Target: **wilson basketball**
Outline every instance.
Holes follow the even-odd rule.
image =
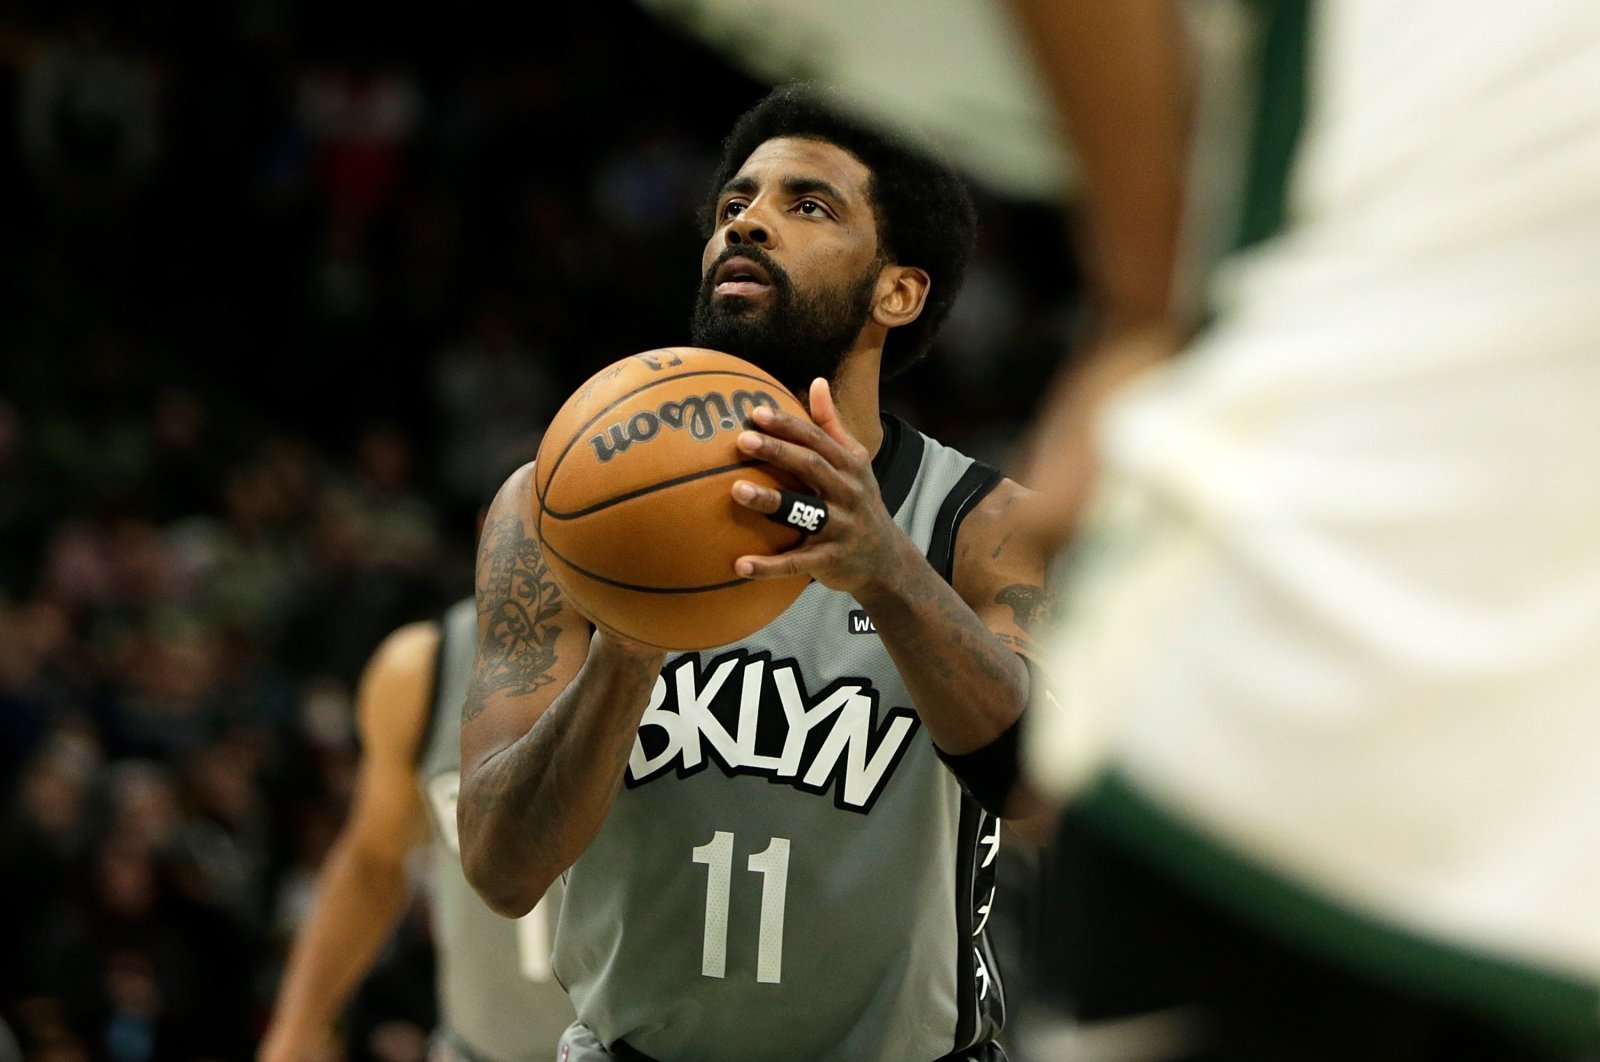
[[[752,410],[763,404],[805,417],[805,409],[783,385],[760,368],[725,353],[695,348],[663,348],[625,358],[596,373],[568,399],[547,428],[538,453],[535,480],[537,533],[550,571],[575,604],[596,622],[630,638],[673,650],[703,649],[739,640],[777,618],[807,585],[808,577],[748,581],[734,573],[733,562],[742,555],[771,555],[793,548],[804,536],[734,502],[730,487],[741,478],[761,485],[806,490],[786,472],[750,458],[734,445]]]

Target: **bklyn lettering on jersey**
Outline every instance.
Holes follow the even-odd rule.
[[[866,814],[885,787],[919,724],[913,711],[895,706],[880,714],[878,692],[867,679],[839,678],[814,695],[806,691],[795,660],[773,660],[770,653],[733,650],[703,664],[698,654],[686,654],[668,665],[657,679],[637,733],[625,777],[629,789],[645,784],[676,768],[678,777],[687,777],[715,763],[726,775],[755,775],[784,782],[797,789],[819,795],[832,791],[836,807]]]

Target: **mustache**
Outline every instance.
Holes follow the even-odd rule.
[[[768,274],[773,287],[780,292],[792,289],[792,284],[786,271],[761,248],[752,244],[734,244],[724,249],[710,264],[705,271],[702,282],[702,292],[709,296],[714,286],[714,278],[719,267],[728,260],[737,257],[748,259],[763,267]]]

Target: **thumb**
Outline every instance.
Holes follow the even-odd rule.
[[[831,388],[826,378],[818,377],[813,380],[809,392],[809,410],[812,419],[823,431],[849,449],[854,449],[858,444],[841,420],[831,394]]]

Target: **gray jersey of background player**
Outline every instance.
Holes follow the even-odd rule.
[[[455,806],[459,781],[460,715],[477,641],[475,603],[469,598],[454,605],[438,620],[410,624],[391,633],[372,655],[362,678],[357,706],[363,748],[353,808],[325,864],[312,914],[297,936],[259,1056],[260,1062],[309,1062],[342,1057],[334,1041],[334,1026],[349,996],[370,968],[403,911],[409,889],[407,861],[431,837],[430,897],[437,957],[436,983],[440,1016],[432,1058],[548,1062],[573,1015],[570,1001],[551,975],[549,956],[554,914],[559,905],[559,884],[526,916],[514,921],[492,912],[465,882],[458,853]]]
[[[807,573],[815,580],[779,619],[735,646],[675,655],[594,629],[550,576],[535,537],[531,465],[510,476],[492,507],[478,553],[480,642],[462,730],[461,852],[469,880],[498,911],[520,915],[563,873],[568,886],[556,942],[555,973],[572,994],[580,1021],[563,1041],[564,1058],[928,1062],[938,1059],[1001,1059],[1002,987],[985,935],[1000,814],[1037,828],[1033,798],[1013,785],[1017,725],[1033,694],[1030,630],[1047,610],[1044,550],[1013,530],[1029,492],[879,411],[879,381],[922,355],[957,293],[976,225],[965,185],[942,165],[846,119],[797,87],[782,87],[747,113],[729,136],[716,182],[692,334],[695,344],[748,358],[806,397],[813,422],[760,410],[735,442],[747,454],[795,473],[831,512],[823,530],[782,556],[738,558],[734,571],[748,579]],[[730,488],[737,503],[772,514],[780,496],[740,480]]]

